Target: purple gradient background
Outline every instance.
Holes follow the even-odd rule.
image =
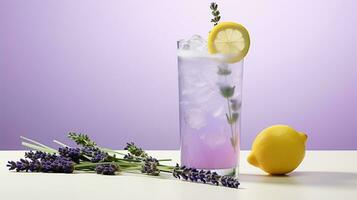
[[[48,144],[54,138],[67,142],[66,133],[71,130],[90,134],[99,144],[114,148],[121,148],[126,141],[133,141],[149,149],[179,149],[176,39],[189,38],[194,32],[205,36],[211,26],[209,19],[208,1],[154,1],[120,1],[64,0],[60,1],[20,0],[0,0],[0,149],[20,149],[19,136],[24,135]],[[357,67],[356,63],[357,35],[357,2],[352,0],[241,0],[219,1],[223,19],[242,23],[250,30],[252,47],[245,61],[242,145],[243,149],[248,149],[256,134],[269,125],[281,123],[288,124],[309,134],[308,149],[357,149]]]

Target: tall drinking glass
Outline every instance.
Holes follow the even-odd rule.
[[[212,170],[222,175],[232,175],[237,176],[238,172],[240,145],[240,133],[241,127],[240,122],[241,116],[242,94],[243,60],[237,63],[227,63],[222,58],[217,55],[202,54],[184,50],[179,48],[178,53],[179,94],[180,127],[181,149],[181,164],[190,167],[201,169]]]

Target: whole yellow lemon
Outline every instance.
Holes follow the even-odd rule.
[[[251,152],[247,159],[249,163],[256,167],[260,168],[266,172],[273,175],[281,175],[286,174],[292,171],[297,168],[302,161],[305,155],[305,144],[307,140],[307,136],[305,133],[299,132],[290,127],[286,125],[275,125],[265,129],[258,134],[253,143]]]

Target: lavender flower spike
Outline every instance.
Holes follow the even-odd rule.
[[[46,157],[38,159],[29,159],[31,160],[23,159],[19,159],[21,160],[16,162],[12,161],[8,161],[7,167],[9,167],[9,170],[15,170],[18,172],[22,171],[29,172],[36,172],[57,173],[72,173],[74,169],[74,162],[68,158],[64,158],[66,157],[51,155],[54,156],[50,158]]]
[[[73,161],[77,163],[79,163],[80,158],[81,154],[81,152],[79,148],[60,147],[58,151],[61,156],[69,158]]]
[[[240,184],[238,180],[232,177],[228,176],[221,176],[214,172],[203,170],[198,170],[194,168],[188,168],[184,166],[181,167],[177,164],[173,172],[173,175],[175,178],[182,179],[193,182],[201,182],[207,184],[219,185],[220,184],[226,187],[234,188],[238,188]]]
[[[152,157],[148,157],[143,160],[141,172],[144,173],[149,174],[147,175],[158,176],[160,172],[160,170],[156,167],[159,165],[159,161],[156,159]]]
[[[98,164],[95,169],[95,170],[97,174],[108,175],[115,175],[115,172],[118,171],[118,166],[114,164]]]

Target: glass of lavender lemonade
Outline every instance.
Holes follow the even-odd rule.
[[[189,167],[216,171],[219,175],[237,175],[238,171],[240,144],[242,92],[243,59],[238,62],[232,63],[227,62],[227,56],[216,54],[209,54],[207,48],[207,43],[201,36],[196,35],[188,40],[180,40],[178,43],[178,61],[179,83],[179,98],[181,153],[181,164]]]
[[[179,102],[181,150],[181,165],[191,168],[202,169],[214,171],[221,175],[225,175],[238,176],[240,144],[241,120],[242,90],[243,66],[244,58],[248,53],[250,45],[250,38],[248,30],[241,24],[234,22],[220,22],[221,14],[216,3],[212,2],[210,7],[213,18],[209,21],[213,23],[213,27],[209,32],[207,41],[197,34],[186,40],[181,40],[177,43],[178,51],[179,95]]]

